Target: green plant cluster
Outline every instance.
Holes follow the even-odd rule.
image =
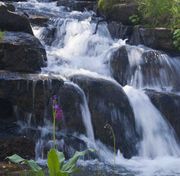
[[[65,158],[63,152],[60,152],[54,148],[53,148],[48,152],[48,156],[47,163],[49,176],[69,176],[69,175],[78,171],[78,169],[76,166],[76,164],[79,158],[85,155],[89,150],[88,150],[81,152],[76,152],[72,158],[71,158],[67,161],[65,161]],[[41,167],[33,160],[27,160],[23,158],[16,154],[13,155],[6,158],[9,160],[13,163],[18,164],[27,165],[29,168],[25,173],[30,176],[45,176],[45,172],[42,167]],[[22,174],[23,176],[23,173]]]
[[[0,31],[0,42],[2,40],[4,36],[4,32]]]
[[[180,22],[180,1],[178,0],[137,0],[137,1],[139,8],[139,14],[141,15],[142,23],[146,24],[153,27],[158,27],[156,26],[162,27],[179,28]]]

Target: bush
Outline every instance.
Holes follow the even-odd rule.
[[[0,31],[0,40],[2,40],[4,35],[4,34],[5,33]]]
[[[139,9],[139,13],[141,14],[143,21],[143,23],[154,27],[159,26],[174,28],[175,26],[177,29],[180,24],[179,22],[180,16],[180,1],[178,0],[136,0],[138,1]]]

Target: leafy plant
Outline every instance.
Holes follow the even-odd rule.
[[[173,43],[176,48],[180,51],[180,29],[176,29],[173,34]]]
[[[0,30],[0,42],[2,40],[4,36],[4,32],[1,32]]]
[[[180,23],[178,23],[180,15],[180,4],[179,0],[137,0],[139,7],[139,12],[141,15],[143,19],[145,24],[147,24],[151,26],[162,26],[166,27],[175,28],[173,27],[180,24]]]
[[[132,24],[136,25],[140,23],[140,17],[137,15],[133,15],[129,17],[129,19],[132,23]]]
[[[52,100],[53,120],[53,138],[54,146],[48,153],[47,160],[47,164],[49,175],[50,176],[68,176],[78,171],[77,164],[78,159],[83,156],[88,152],[90,151],[92,152],[94,151],[90,149],[80,152],[75,152],[75,153],[72,158],[71,158],[67,161],[65,161],[65,158],[63,152],[59,152],[56,148],[56,137],[55,133],[56,127],[56,120],[62,120],[63,116],[63,112],[59,104],[58,103],[58,98],[57,96],[53,96]],[[45,176],[45,173],[41,167],[33,160],[27,160],[23,158],[16,154],[13,155],[6,158],[16,164],[20,164],[27,165],[29,168],[28,174],[33,174],[33,176]]]

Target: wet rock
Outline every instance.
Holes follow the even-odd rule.
[[[63,81],[61,80],[45,77],[47,76],[41,76],[37,74],[27,75],[29,74],[22,74],[6,73],[6,72],[0,74],[0,98],[6,101],[2,104],[1,105],[1,109],[5,106],[9,105],[9,109],[13,109],[13,115],[11,114],[6,113],[6,115],[11,117],[6,117],[7,119],[10,118],[12,122],[19,120],[21,120],[27,123],[29,119],[30,121],[30,125],[32,124],[36,126],[43,124],[44,120],[44,118],[47,118],[51,120],[51,113],[48,107],[48,104],[50,107],[51,103],[50,101],[51,97],[55,94],[56,95],[63,83]],[[3,119],[6,121],[5,117],[2,115],[0,118],[2,121]]]
[[[139,26],[135,26],[131,37],[129,43],[134,45],[143,44],[154,49],[156,49],[165,51],[170,52],[174,52],[177,50],[174,48],[173,41],[172,32],[170,29],[164,28],[146,28]]]
[[[124,40],[125,39],[129,39],[132,34],[133,30],[133,26],[124,25],[121,23],[116,22],[114,21],[110,21],[109,23],[108,21],[108,26],[107,26],[112,38],[114,39],[117,38],[115,39],[120,39],[120,38]]]
[[[39,16],[33,15],[32,17],[32,14],[29,18],[29,19],[31,23],[31,24],[39,26],[47,26],[47,22],[49,21],[49,18],[44,16]]]
[[[37,38],[29,34],[20,32],[5,32],[3,38],[0,42],[0,69],[8,70],[12,71],[29,72],[35,72],[40,71],[42,67],[46,66],[46,53],[44,48]]]
[[[28,159],[33,158],[34,158],[35,154],[34,152],[35,144],[35,143],[31,137],[31,139],[26,137],[21,137],[11,136],[13,137],[5,138],[6,139],[0,138],[0,150],[1,152],[0,157],[0,161],[2,161],[8,156],[10,156],[14,154],[17,154],[23,157]]]
[[[127,46],[123,46],[118,49],[112,54],[110,62],[111,72],[116,81],[118,81],[121,85],[125,86],[126,84],[130,84],[138,87],[149,86],[155,86],[163,89],[170,86],[176,91],[180,90],[180,80],[178,79],[180,75],[179,68],[179,63],[178,58],[171,58],[165,54],[161,52],[154,50],[148,49],[144,50],[144,49],[126,45]]]
[[[127,3],[129,4],[123,3],[121,4],[117,4],[113,6],[110,13],[108,14],[107,19],[110,20],[120,22],[123,24],[128,25],[132,24],[130,20],[128,19],[133,15],[134,15],[138,13],[138,8],[137,4],[133,3]]]
[[[94,10],[95,12],[96,8],[96,1],[94,0],[78,0],[74,1],[70,0],[58,0],[57,5],[58,6],[64,6],[69,7],[71,10],[84,11],[85,9],[90,10]]]
[[[179,140],[180,140],[180,105],[180,95],[171,93],[159,92],[158,92],[151,90],[146,90],[146,93],[150,98],[152,102],[156,107],[162,114],[171,125],[174,129],[177,135]]]
[[[135,123],[134,119],[133,112],[129,103],[128,99],[120,85],[114,82],[106,80],[99,78],[94,78],[86,76],[80,75],[75,75],[70,78],[81,87],[84,91],[87,97],[92,118],[92,121],[96,138],[99,139],[106,144],[113,147],[113,140],[111,128],[111,125],[115,135],[116,144],[116,148],[121,150],[124,156],[128,158],[134,155],[136,152],[135,146],[137,141],[137,135],[135,129]],[[105,129],[106,124],[110,124],[109,125]]]
[[[58,100],[62,107],[64,116],[63,123],[60,124],[60,128],[66,129],[68,131],[83,133],[86,132],[82,120],[81,106],[82,104],[82,96],[80,92],[73,85],[64,83],[62,79],[54,77],[35,74],[24,74],[6,73],[0,73],[0,100],[3,100],[0,104],[0,120],[7,122],[11,121],[12,127],[15,121],[20,120],[26,123],[31,123],[27,125],[32,125],[36,126],[40,125],[44,125],[44,118],[52,122],[52,96],[55,95],[59,96]],[[4,106],[12,111],[3,111]]]
[[[0,6],[0,29],[3,31],[8,31],[23,32],[28,33],[32,35],[33,35],[33,32],[31,27],[30,24],[29,19],[24,16],[18,14],[14,12],[8,11],[11,9],[9,8],[5,5],[1,3]]]
[[[110,64],[112,74],[116,81],[118,81],[121,85],[125,86],[127,83],[128,79],[130,75],[130,66],[128,56],[128,52],[126,46],[123,46],[118,49],[118,50],[113,53],[111,57]]]

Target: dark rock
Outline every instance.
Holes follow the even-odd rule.
[[[120,39],[120,38],[124,40],[125,39],[129,39],[131,37],[133,30],[133,26],[122,25],[124,24],[120,23],[117,22],[113,21],[111,21],[113,22],[108,22],[108,26],[107,26],[112,38],[114,39],[117,38],[115,39]]]
[[[146,90],[146,93],[150,98],[152,102],[162,114],[171,125],[174,129],[177,135],[179,140],[180,140],[180,105],[180,96],[176,94],[170,93],[158,92],[151,90]]]
[[[39,26],[47,26],[47,22],[49,21],[49,18],[44,16],[34,16],[36,15],[32,16],[32,14],[29,18],[29,19],[31,23],[31,24]]]
[[[31,27],[30,24],[29,19],[24,16],[22,16],[14,12],[9,11],[7,6],[3,5],[5,4],[0,4],[0,29],[4,31],[8,31],[23,32],[28,33],[33,35],[33,32]]]
[[[112,74],[116,81],[118,81],[121,85],[125,86],[127,83],[128,79],[130,76],[130,68],[128,56],[128,52],[126,48],[126,46],[123,46],[118,49],[118,50],[113,53],[111,57],[110,64]]]
[[[0,42],[0,69],[8,70],[12,71],[29,72],[35,72],[40,71],[42,67],[46,66],[46,53],[44,48],[41,44],[38,39],[31,35],[26,33],[14,32],[5,32],[3,38]]]
[[[18,119],[27,123],[30,117],[31,119],[30,125],[38,126],[44,124],[44,119],[52,120],[52,96],[56,94],[59,98],[58,100],[62,107],[64,116],[63,123],[60,127],[72,132],[76,131],[81,133],[86,132],[82,120],[81,106],[82,104],[82,96],[78,89],[71,84],[64,83],[64,81],[58,78],[53,77],[49,76],[41,76],[37,74],[24,74],[6,73],[0,73],[0,97],[2,101],[0,104],[0,110],[7,106],[11,111],[4,111],[0,112],[0,121],[3,121],[4,118],[12,120],[11,125],[18,120]],[[14,108],[13,115],[12,113],[12,108]]]
[[[145,50],[132,46],[130,46],[126,45],[121,47],[114,52],[111,57],[110,64],[112,76],[122,85],[125,86],[126,84],[130,84],[138,87],[145,86],[155,86],[164,89],[167,87],[172,87],[173,90],[176,91],[180,90],[180,82],[179,78],[180,74],[179,69],[179,63],[178,58],[171,58],[164,54],[164,53],[154,50],[149,49]],[[134,53],[133,55],[129,53]]]
[[[107,18],[110,20],[120,22],[123,24],[127,25],[132,24],[130,20],[128,19],[133,15],[134,15],[138,13],[138,8],[137,4],[133,3],[128,3],[130,4],[117,4],[113,6],[110,13],[109,13]]]
[[[72,10],[83,11],[86,9],[88,10],[92,10],[96,11],[96,1],[94,0],[78,0],[74,1],[70,0],[58,0],[57,5],[58,6],[64,6],[68,7]]]
[[[134,45],[143,44],[154,49],[163,50],[163,51],[172,52],[177,50],[174,48],[173,41],[172,31],[170,29],[164,28],[145,28],[140,26],[136,26],[134,29],[133,33],[130,39],[129,43]]]
[[[76,83],[84,90],[87,97],[92,118],[92,121],[96,138],[100,139],[101,141],[110,146],[113,146],[113,141],[111,129],[110,130],[108,125],[105,130],[106,123],[111,125],[115,135],[116,144],[116,148],[121,150],[121,151],[125,157],[129,158],[135,154],[136,152],[135,146],[137,141],[137,135],[135,129],[135,122],[132,110],[127,97],[120,85],[110,81],[99,78],[94,78],[86,76],[80,75],[75,75],[70,78]]]
[[[35,154],[34,150],[35,146],[35,140],[34,142],[32,138],[21,137],[17,137],[11,136],[13,137],[6,138],[4,139],[0,138],[0,149],[1,153],[0,157],[0,161],[2,161],[8,156],[12,156],[10,155],[16,154],[20,155],[20,156],[28,159],[33,158],[34,158]]]

